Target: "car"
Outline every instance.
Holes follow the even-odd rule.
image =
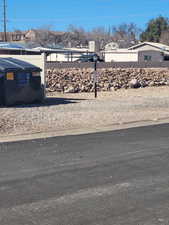
[[[94,57],[97,57],[97,61],[101,62],[104,60],[102,59],[96,54],[86,54],[81,56],[80,55],[79,59],[75,60],[78,62],[94,62],[94,60],[95,62]]]

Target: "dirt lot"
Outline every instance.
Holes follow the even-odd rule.
[[[28,105],[6,108],[0,107],[0,136],[14,135],[19,134],[25,134],[38,132],[59,131],[70,130],[79,128],[83,129],[99,127],[103,127],[109,125],[149,120],[155,120],[169,118],[169,86],[157,87],[121,90],[110,92],[106,92],[98,93],[98,98],[94,100],[94,93],[68,94],[64,94],[54,93],[47,98],[44,104],[40,105]]]

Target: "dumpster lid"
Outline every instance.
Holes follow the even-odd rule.
[[[17,59],[9,57],[7,58],[0,58],[0,72],[17,71],[22,71],[20,70],[26,71],[24,70],[31,71],[35,71],[39,72],[42,71],[41,68],[27,62]]]

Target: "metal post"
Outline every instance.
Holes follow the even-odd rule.
[[[95,60],[94,63],[94,77],[95,75],[94,80],[94,86],[95,98],[97,98],[97,60]]]
[[[97,98],[97,64],[98,56],[96,54],[93,56],[94,66],[94,86],[95,98]]]

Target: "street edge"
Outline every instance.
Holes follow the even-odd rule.
[[[28,134],[12,135],[7,136],[9,137],[4,136],[0,136],[0,143],[14,142],[21,141],[30,140],[34,140],[44,138],[56,137],[61,136],[65,136],[78,135],[94,133],[105,132],[118,130],[131,128],[138,127],[148,126],[161,124],[168,123],[169,123],[169,117],[165,118],[161,118],[159,119],[147,120],[135,121],[120,123],[116,123],[104,126],[97,127],[89,127],[83,128],[67,129],[58,131],[40,132],[32,133]]]

